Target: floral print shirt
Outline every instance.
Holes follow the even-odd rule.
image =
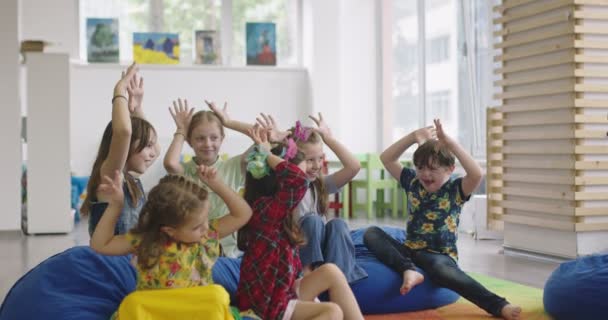
[[[188,287],[201,286],[213,283],[212,276],[212,268],[220,253],[219,244],[219,234],[217,231],[218,220],[211,221],[209,230],[206,236],[202,238],[200,242],[191,244],[180,243],[173,241],[168,242],[164,244],[164,251],[160,256],[156,265],[150,269],[142,269],[137,262],[137,257],[134,253],[131,263],[132,262],[138,273],[136,290],[142,290],[166,288],[183,288]],[[126,236],[135,249],[141,242],[141,236],[132,234],[130,231]]]
[[[409,214],[407,224],[407,236],[404,245],[413,250],[424,250],[448,255],[454,259],[459,259],[456,244],[458,231],[459,218],[463,204],[469,200],[470,196],[464,196],[462,189],[462,178],[451,179],[443,185],[440,189],[433,193],[426,191],[416,176],[415,169],[405,168],[401,171],[400,184],[407,193]]]

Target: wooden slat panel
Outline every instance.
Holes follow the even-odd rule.
[[[603,26],[575,26],[574,31],[578,34],[608,34],[608,30]]]
[[[576,161],[574,168],[577,170],[607,170],[608,168],[608,161]]]
[[[574,192],[556,191],[544,189],[525,188],[517,187],[503,187],[502,190],[503,194],[509,195],[520,196],[535,198],[549,199],[566,200],[575,200],[575,196]]]
[[[547,100],[526,104],[510,104],[508,103],[500,107],[503,113],[516,112],[523,112],[532,111],[547,110],[568,109],[574,107],[574,95],[571,95],[571,98],[566,99],[552,100]],[[608,106],[608,103],[605,104]]]
[[[575,133],[575,138],[606,138],[608,135],[607,131],[598,130],[576,130]]]
[[[506,173],[502,176],[504,181],[518,182],[537,183],[547,184],[564,185],[571,185],[574,181],[575,177],[571,176],[563,175],[542,175],[524,174],[520,174]]]
[[[574,139],[574,130],[553,129],[540,132],[538,131],[520,131],[506,132],[502,135],[504,140],[543,140],[566,139]]]
[[[575,40],[574,44],[575,48],[579,48],[598,49],[608,49],[608,42],[604,41],[584,40]]]
[[[576,185],[582,186],[589,185],[604,185],[604,184],[608,185],[608,177],[604,176],[576,176],[574,180]],[[608,215],[608,208],[606,208],[606,212]]]
[[[494,82],[494,86],[506,86],[526,84],[533,83],[537,83],[543,81],[556,80],[574,77],[574,72],[570,73],[558,72],[548,72],[540,73],[540,72],[532,76],[520,78],[512,79],[508,79],[498,80]]]
[[[503,166],[509,168],[516,168],[539,169],[575,169],[575,161],[565,160],[503,160]],[[608,169],[608,162],[606,162],[606,166]]]
[[[575,154],[608,154],[608,146],[595,146],[579,145],[575,147]]]
[[[566,13],[562,15],[558,15],[542,17],[537,19],[531,20],[524,23],[519,23],[515,25],[511,26],[504,27],[501,30],[493,32],[494,37],[509,35],[525,31],[547,26],[571,20],[571,15]]]
[[[534,217],[530,217],[515,215],[505,214],[502,218],[503,221],[511,223],[527,225],[557,230],[574,231],[575,227],[574,222],[565,222],[559,221],[549,220],[542,218]]]
[[[539,32],[531,31],[526,37],[522,37],[514,39],[508,39],[498,43],[494,44],[494,49],[502,49],[533,43],[540,41],[558,37],[562,36],[566,36],[574,34],[574,25],[571,23],[568,24],[560,25],[553,28],[549,30],[543,30]]]
[[[503,123],[504,126],[521,126],[538,125],[561,124],[565,124],[574,123],[575,119],[574,115],[565,114],[565,115],[554,116],[550,117],[535,115],[526,118],[518,119],[505,119]]]
[[[583,69],[576,69],[574,73],[575,77],[590,77],[603,78],[608,77],[608,71],[601,69],[592,69],[587,68]]]
[[[601,100],[581,99],[576,99],[574,102],[574,106],[578,108],[608,108],[608,101],[606,100]]]
[[[571,50],[567,54],[555,57],[555,56],[548,58],[540,60],[523,63],[519,64],[515,66],[510,66],[499,68],[494,70],[494,74],[502,74],[512,72],[522,71],[526,70],[527,71],[535,69],[543,68],[551,66],[574,63],[574,59],[573,55],[570,55]]]
[[[496,62],[505,61],[509,61],[522,58],[530,57],[543,54],[552,53],[563,50],[574,48],[574,37],[569,37],[558,41],[554,43],[537,46],[524,51],[511,52],[507,52],[499,55],[495,55],[493,59]]]
[[[604,216],[608,214],[608,207],[577,207],[575,210],[575,216]]]
[[[608,93],[608,85],[587,84],[576,84],[573,89],[577,92],[591,92]]]
[[[574,13],[574,17],[575,19],[596,20],[608,20],[608,12],[602,11],[582,10],[584,11],[576,10]]]
[[[508,9],[527,4],[538,0],[511,0],[509,1],[505,1],[500,5],[494,6],[493,9],[494,12],[500,12],[502,13]]]
[[[532,201],[523,202],[519,201],[512,201],[504,200],[499,202],[501,207],[508,209],[521,210],[526,211],[543,213],[553,215],[560,215],[569,216],[574,215],[574,207],[552,204],[536,203]]]
[[[608,223],[576,223],[576,227],[575,228],[576,232],[595,231],[607,231],[608,229]]]
[[[574,56],[574,58],[575,62],[580,63],[608,63],[608,58],[604,56],[598,56],[584,55],[578,54]]]
[[[539,14],[563,7],[572,6],[571,0],[562,0],[560,1],[553,1],[549,4],[545,3],[531,4],[529,5],[527,10],[520,12],[516,14],[506,14],[499,18],[493,19],[493,24],[502,24],[511,21]]]
[[[576,123],[589,123],[589,124],[593,123],[604,124],[608,124],[608,117],[604,116],[590,115],[575,115],[574,119]]]
[[[576,201],[597,200],[608,200],[608,192],[576,192],[575,195],[575,199]],[[607,217],[608,216],[608,212],[606,212]]]
[[[505,99],[516,98],[529,97],[550,95],[568,93],[574,91],[574,86],[571,84],[562,84],[546,88],[538,89],[540,88],[535,88],[519,90],[494,94],[494,99]]]
[[[608,6],[608,1],[604,0],[574,0],[574,4],[579,5],[591,5]]]
[[[553,146],[533,147],[529,147],[509,146],[503,148],[503,153],[507,155],[518,154],[525,154],[534,155],[541,154],[539,155],[545,154],[549,154],[556,155],[563,154],[565,155],[572,154],[575,149],[573,145],[571,146]]]

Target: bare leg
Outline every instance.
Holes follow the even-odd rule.
[[[362,320],[363,318],[360,309],[352,291],[343,273],[333,264],[328,263],[321,266],[310,273],[301,280],[299,291],[301,299],[309,301],[321,293],[327,290],[329,291],[330,300],[339,306],[343,313],[345,320]]]
[[[403,272],[403,283],[400,289],[400,293],[403,295],[407,294],[412,289],[417,285],[422,283],[424,281],[424,277],[422,274],[415,270],[407,270]]]
[[[326,303],[319,303],[304,301],[298,301],[296,305],[293,313],[291,319],[294,320],[343,320],[343,315],[342,311],[338,305],[330,302]]]

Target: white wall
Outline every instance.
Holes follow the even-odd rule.
[[[21,4],[21,12],[22,40],[43,40],[52,43],[44,51],[51,52],[69,53],[72,58],[77,58],[79,49],[78,40],[79,33],[78,30],[78,0],[55,0],[51,1],[41,0],[18,0]]]
[[[306,116],[311,111],[308,96],[308,75],[304,69],[281,69],[264,67],[234,68],[154,66],[142,65],[140,71],[145,83],[144,110],[147,118],[156,128],[162,148],[161,157],[143,178],[146,188],[155,183],[164,174],[162,159],[175,131],[175,125],[167,109],[173,100],[179,97],[188,99],[190,105],[200,109],[208,109],[204,104],[204,99],[216,101],[220,106],[226,100],[231,117],[252,123],[260,112],[271,113],[285,127]],[[119,78],[122,67],[114,64],[108,65],[99,64],[85,65],[73,64],[71,76],[71,130],[72,134],[71,145],[72,170],[78,175],[89,175],[104,129],[111,117],[111,100],[114,84]],[[250,145],[250,139],[238,133],[228,131],[221,151],[232,155],[240,153]]]
[[[0,102],[0,109],[2,113],[0,120],[0,149],[2,153],[0,160],[0,200],[2,206],[0,213],[0,230],[11,230],[18,229],[20,225],[21,197],[20,179],[21,175],[21,141],[20,137],[21,123],[21,115],[19,99],[19,53],[19,0],[1,0],[0,5],[0,55]]]

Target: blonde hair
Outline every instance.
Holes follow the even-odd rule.
[[[215,123],[218,125],[222,138],[225,138],[224,128],[222,123],[220,119],[214,112],[210,111],[203,110],[197,112],[193,115],[188,128],[186,137],[188,141],[191,141],[192,136],[192,132],[193,132],[195,128],[205,123]]]
[[[326,215],[327,213],[329,196],[326,193],[326,187],[323,179],[322,178],[322,173],[321,171],[319,178],[315,179],[312,183],[315,190],[318,201],[317,212],[321,215]],[[311,132],[307,140],[303,141],[299,140],[295,140],[299,150],[302,150],[303,146],[307,144],[316,144],[323,143],[321,136],[315,132]],[[290,129],[293,133],[294,128]]]
[[[208,197],[208,192],[198,184],[190,179],[180,175],[167,175],[161,179],[157,185],[150,190],[147,200],[141,211],[137,225],[130,232],[141,237],[141,242],[136,251],[138,259],[138,264],[144,269],[148,269],[157,264],[159,257],[163,251],[163,244],[170,240],[169,236],[161,231],[161,227],[168,226],[176,228],[185,223],[191,214],[204,207]]]

